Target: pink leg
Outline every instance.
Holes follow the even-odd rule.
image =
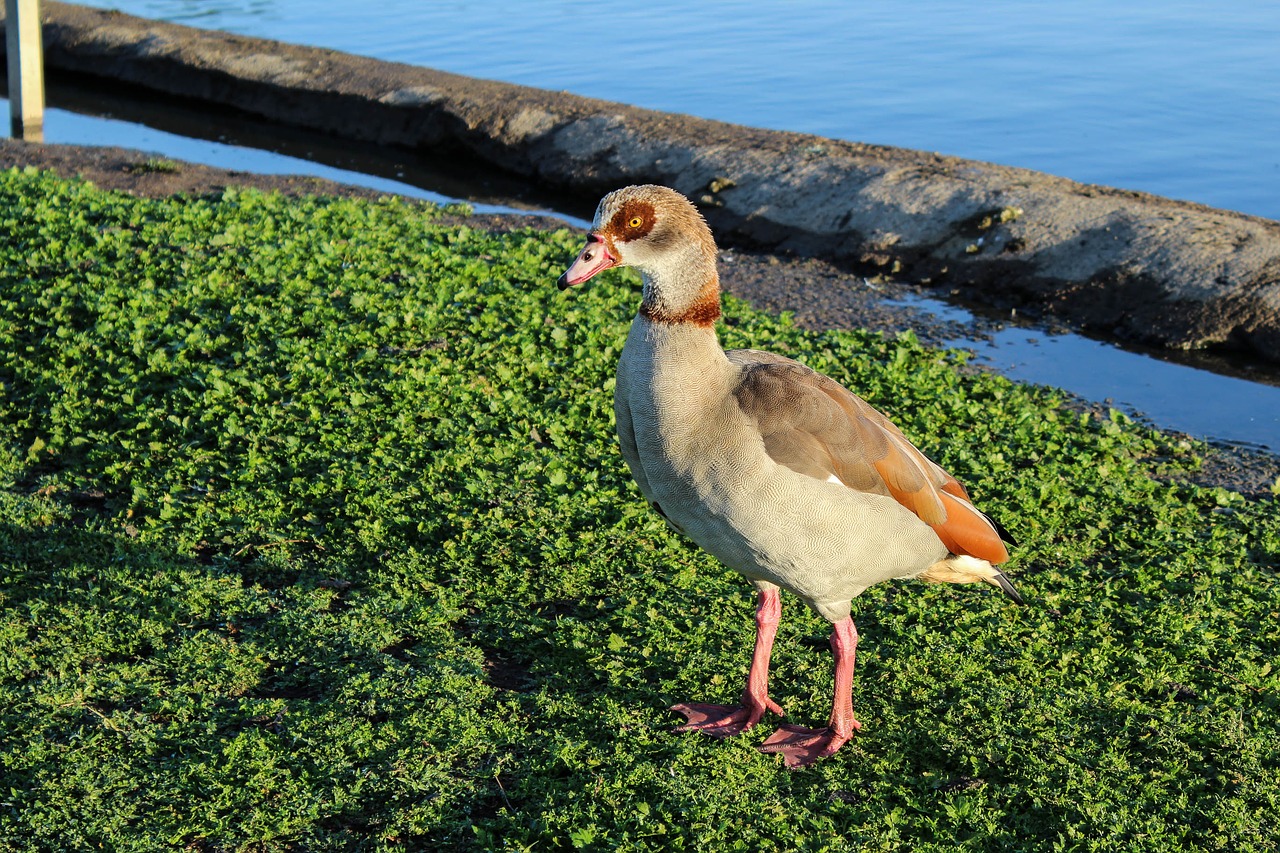
[[[828,728],[818,730],[787,724],[780,726],[760,748],[762,752],[783,754],[787,767],[795,769],[808,766],[820,758],[832,755],[852,737],[853,731],[861,728],[861,724],[854,718],[852,706],[852,683],[858,634],[850,616],[833,626],[831,645],[835,660],[835,685],[832,711]]]
[[[743,693],[740,705],[731,706],[696,703],[680,703],[669,709],[684,715],[689,722],[677,727],[675,731],[699,731],[715,737],[728,737],[746,731],[758,723],[766,710],[781,715],[785,714],[779,705],[768,698],[768,673],[772,647],[780,619],[781,605],[779,591],[775,586],[760,590],[756,615],[757,635],[746,688]]]

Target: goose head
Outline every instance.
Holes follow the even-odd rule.
[[[704,326],[719,316],[719,287],[716,266],[717,251],[711,232],[701,214],[683,195],[669,188],[652,185],[631,186],[609,193],[599,203],[585,247],[557,282],[560,289],[586,282],[602,271],[619,265],[637,268],[644,282],[641,313],[653,320],[665,322],[697,322]]]

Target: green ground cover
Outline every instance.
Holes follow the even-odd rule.
[[[792,355],[841,380],[888,413],[1021,539],[1008,570],[1029,604],[1018,609],[992,590],[888,583],[854,601],[861,642],[853,701],[864,730],[836,757],[801,773],[755,751],[769,727],[729,741],[671,733],[670,703],[735,699],[749,660],[754,602],[749,586],[670,532],[643,504],[614,445],[611,376],[638,295],[636,278],[613,272],[564,295],[552,285],[579,245],[570,233],[473,231],[426,205],[228,193],[215,198],[136,199],[34,172],[6,172],[0,188],[0,850],[222,850],[679,849],[694,850],[1269,850],[1280,831],[1280,515],[1276,503],[1164,480],[1197,464],[1195,452],[1117,416],[1101,419],[1067,411],[1056,392],[960,372],[958,357],[864,332],[809,333],[730,300],[723,338]],[[797,723],[825,720],[832,672],[824,622],[785,598],[773,692]]]

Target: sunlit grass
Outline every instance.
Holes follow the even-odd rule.
[[[959,372],[956,357],[867,333],[809,333],[730,301],[725,342],[783,351],[839,379],[886,411],[1020,539],[1008,571],[1030,604],[1017,609],[993,591],[896,583],[875,588],[854,603],[861,639],[854,705],[865,729],[836,757],[798,774],[754,750],[768,728],[728,741],[670,733],[678,700],[731,701],[741,689],[753,632],[751,587],[675,536],[643,505],[614,446],[612,372],[637,298],[635,278],[612,273],[563,295],[552,284],[578,246],[569,233],[492,234],[460,226],[429,205],[228,193],[215,198],[136,199],[38,173],[5,172],[0,187],[0,847],[17,850],[861,849],[1266,850],[1280,831],[1280,727],[1278,717],[1280,518],[1276,503],[1160,480],[1154,474],[1195,466],[1194,453],[1119,417],[1103,420],[1063,410],[1055,392]],[[831,672],[824,622],[786,599],[772,688],[794,721],[826,719]]]

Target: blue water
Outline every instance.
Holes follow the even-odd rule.
[[[1265,0],[1210,2],[1083,0],[1051,4],[1020,0],[893,2],[719,0],[573,3],[518,0],[386,0],[373,4],[326,0],[93,0],[90,4],[191,25],[326,47],[451,71],[746,124],[919,149],[1035,169],[1082,181],[1140,190],[1280,219],[1280,2]]]
[[[143,125],[101,116],[91,116],[56,108],[45,110],[44,142],[133,148],[187,161],[230,170],[279,175],[310,175],[338,182],[366,187],[377,191],[446,204],[458,199],[402,181],[331,166],[315,161],[223,141],[187,137]],[[508,206],[468,202],[479,213],[529,212]],[[0,126],[9,126],[8,100],[0,100]],[[569,216],[561,216],[569,223],[585,227],[588,222]]]
[[[990,333],[982,339],[956,339],[945,342],[947,346],[971,350],[978,362],[1013,379],[1064,388],[1085,399],[1108,404],[1123,411],[1194,436],[1276,452],[1280,450],[1280,388],[1173,363],[1074,334],[1053,333],[1014,325]],[[967,325],[972,318],[967,310],[931,298],[905,297],[894,302]]]

